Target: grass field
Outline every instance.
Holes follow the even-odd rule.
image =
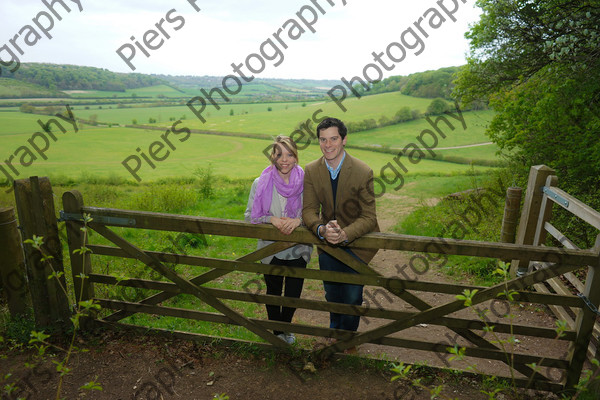
[[[66,91],[64,92],[75,98],[79,98],[84,97],[84,98],[95,97],[99,98],[122,97],[130,97],[134,96],[147,97],[157,97],[161,95],[165,97],[182,97],[187,95],[183,92],[166,85],[157,85],[153,86],[133,89],[127,89],[123,92],[119,91],[109,91],[87,90],[78,90]]]
[[[28,134],[30,135],[34,132],[41,130],[41,126],[37,123],[38,118],[45,122],[49,117],[43,115],[27,114],[16,111],[0,112],[0,137],[2,137],[2,152],[1,157],[13,146],[8,146],[7,136],[11,136],[17,134]]]
[[[437,147],[448,147],[468,145],[476,143],[480,143],[489,142],[489,138],[485,135],[485,131],[494,114],[493,111],[471,111],[462,113],[467,128],[463,128],[462,123],[458,120],[448,116],[443,116],[454,126],[454,130],[448,127],[445,122],[439,121],[438,126],[446,134],[446,138],[441,138]],[[352,134],[352,144],[367,146],[371,145],[388,146],[401,149],[408,144],[415,141],[415,137],[425,129],[433,130],[432,126],[424,119],[419,119],[400,124],[392,125],[367,131],[357,132]],[[432,117],[432,121],[436,121],[438,117]],[[459,119],[458,114],[454,113]]]
[[[267,163],[263,151],[271,142],[263,140],[238,137],[193,134],[184,143],[174,139],[176,149],[171,151],[164,161],[157,162],[154,169],[139,157],[139,151],[148,154],[150,144],[158,140],[163,132],[119,127],[95,127],[85,126],[76,134],[68,124],[63,124],[70,130],[65,134],[54,128],[58,141],[51,142],[43,157],[34,152],[35,160],[27,167],[18,163],[18,158],[12,162],[19,172],[18,176],[45,175],[62,179],[88,178],[94,176],[134,179],[121,163],[130,155],[137,156],[141,164],[137,173],[142,180],[153,181],[166,178],[191,176],[197,168],[211,167],[216,175],[239,178],[249,178],[257,176]],[[231,105],[215,114],[209,123],[215,130],[244,133],[290,134],[298,122],[310,118],[315,111],[322,109],[321,117],[338,108],[333,103],[291,103],[260,103]],[[452,156],[470,159],[496,160],[496,147],[492,145],[451,149],[454,147],[486,142],[484,128],[493,115],[491,111],[463,113],[467,128],[463,129],[459,121],[446,116],[456,129],[452,131],[441,122],[439,126],[446,133],[446,138],[439,137],[436,151],[445,157]],[[135,117],[139,123],[147,123],[147,118],[156,118],[160,126],[170,127],[173,119],[188,116],[179,127],[206,128],[186,106],[87,110],[77,106],[73,111],[76,117],[88,119],[90,114],[98,114],[98,121],[128,124]],[[14,112],[0,112],[0,135],[2,142],[0,160],[6,160],[22,146],[31,146],[28,141],[33,133],[41,131],[38,119],[45,122],[54,117]],[[432,128],[424,118],[401,124],[350,134],[347,144],[362,146],[383,146],[400,149],[410,143],[416,143],[416,138],[422,130]],[[384,114],[391,116],[397,110],[406,105],[425,108],[431,100],[412,98],[395,92],[347,100],[348,116],[360,120]],[[408,170],[403,178],[408,179],[414,176],[464,176],[470,173],[486,173],[489,168],[475,167],[472,172],[468,165],[427,160],[412,164],[405,160]],[[393,162],[394,154],[352,149],[351,153],[368,163],[378,177],[384,166]],[[300,165],[321,156],[318,146],[312,145],[300,152]],[[133,168],[138,168],[134,159],[128,164]],[[399,177],[391,185],[399,186]],[[228,115],[231,109],[235,115]],[[0,182],[5,178],[0,175]]]
[[[383,115],[391,117],[401,108],[405,106],[424,112],[432,100],[407,96],[396,92],[364,97],[359,99],[353,98],[349,99],[343,103],[348,110],[345,114],[332,102],[311,102],[259,103],[231,104],[223,104],[219,110],[209,104],[203,113],[206,123],[202,123],[187,106],[180,106],[153,108],[107,109],[105,105],[102,110],[93,110],[98,117],[98,121],[125,124],[131,123],[132,119],[137,119],[139,123],[146,123],[151,116],[164,125],[172,117],[177,119],[184,115],[190,122],[190,128],[209,130],[273,134],[290,133],[298,123],[311,119],[313,113],[320,109],[323,111],[315,117],[335,116],[346,121],[359,121],[370,118],[378,119]],[[86,118],[86,112],[81,110],[82,118]],[[234,116],[229,115],[233,109]],[[268,111],[269,107],[273,110]]]
[[[75,134],[70,128],[66,134],[57,133],[57,142],[51,142],[49,149],[44,154],[48,159],[44,160],[39,157],[28,168],[15,163],[22,176],[38,175],[59,176],[78,178],[84,175],[97,175],[105,177],[113,175],[129,179],[133,179],[121,163],[128,156],[135,154],[138,147],[147,154],[149,145],[159,139],[162,132],[123,128],[86,128]],[[141,179],[151,181],[168,177],[181,177],[190,176],[198,168],[204,168],[211,165],[215,174],[230,177],[249,178],[257,176],[266,165],[267,161],[263,151],[271,141],[247,138],[193,134],[183,143],[173,138],[175,147],[164,161],[158,162],[153,170],[145,161],[140,168],[139,175]],[[444,176],[467,174],[470,170],[469,165],[447,163],[422,159],[417,165],[404,161],[409,169],[407,176],[413,175]],[[393,155],[369,151],[352,149],[351,153],[364,161],[372,167],[376,175],[388,162],[392,162]],[[27,146],[31,133],[10,134],[2,133],[2,160],[6,159],[20,146]],[[321,156],[319,146],[312,145],[300,152],[300,164],[302,165]],[[487,171],[485,167],[476,167],[476,171]],[[135,164],[131,162],[132,169]]]

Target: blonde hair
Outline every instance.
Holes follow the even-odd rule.
[[[286,150],[293,154],[296,159],[296,162],[299,162],[297,146],[295,142],[289,137],[284,135],[278,135],[275,139],[272,146],[270,158],[272,163],[275,164],[276,161],[280,154],[278,151],[278,145],[280,145]]]

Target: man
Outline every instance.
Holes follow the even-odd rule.
[[[354,257],[368,264],[378,250],[351,248],[345,246],[366,233],[379,231],[376,215],[373,181],[373,171],[363,162],[349,155],[345,150],[347,130],[343,122],[335,118],[326,118],[317,127],[317,136],[323,156],[305,166],[303,218],[305,225],[321,239],[332,245],[337,245]],[[330,282],[323,282],[327,301],[361,306],[363,299],[363,286],[359,285]],[[359,316],[330,313],[330,328],[356,331],[359,324]],[[358,273],[351,268],[327,253],[319,251],[319,262],[321,270],[351,273]]]

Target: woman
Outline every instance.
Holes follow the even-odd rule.
[[[244,220],[254,223],[269,223],[276,227],[282,234],[288,235],[301,225],[303,180],[304,172],[298,164],[298,157],[297,146],[289,137],[280,135],[275,140],[270,155],[271,163],[253,183],[251,189]],[[293,267],[306,268],[312,252],[312,245],[298,245],[263,259],[261,263]],[[304,279],[265,274],[265,280],[267,288],[267,294],[281,296],[282,291],[286,297],[300,298]],[[272,305],[266,305],[269,320],[291,322],[296,308]],[[292,345],[295,341],[295,334],[278,331],[273,331],[275,335]],[[258,240],[258,250],[274,242]],[[273,267],[271,271],[275,271],[279,267]]]

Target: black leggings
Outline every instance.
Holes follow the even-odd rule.
[[[285,297],[299,298],[302,291],[304,279],[287,276],[288,277],[266,274],[264,275],[267,288],[267,294],[272,295],[281,296],[283,290]],[[287,322],[291,322],[296,308],[266,304],[266,308],[269,320]],[[275,265],[271,270],[274,272],[279,270],[277,265],[302,268],[306,268],[307,263],[302,257],[290,260],[283,260],[273,257],[270,265]],[[284,332],[279,331],[274,331],[275,336]],[[285,291],[283,289],[285,279]]]

